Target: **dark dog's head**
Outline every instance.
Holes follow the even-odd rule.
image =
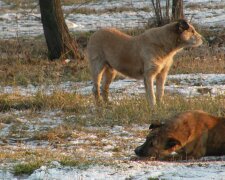
[[[196,47],[201,45],[203,41],[202,42],[202,37],[195,29],[192,25],[185,20],[181,19],[182,20],[178,20],[175,24],[175,30],[179,35],[179,40],[182,46],[187,47]]]
[[[158,159],[163,159],[172,155],[175,154],[176,148],[177,150],[180,146],[181,148],[181,143],[176,139],[170,136],[169,129],[163,124],[151,124],[149,128],[150,130],[150,132],[146,139],[145,143],[135,149],[135,154],[139,156],[140,157],[154,157]]]

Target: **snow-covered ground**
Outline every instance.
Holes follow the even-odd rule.
[[[199,180],[214,179],[223,179],[225,176],[225,171],[224,162],[203,162],[180,164],[182,163],[150,162],[134,162],[126,163],[118,162],[120,167],[115,168],[102,166],[94,166],[89,168],[85,170],[81,170],[73,168],[50,168],[42,167],[34,172],[28,179],[45,179],[47,176],[47,179],[55,179],[59,180],[64,179],[83,179],[92,180],[97,179],[95,180],[116,179],[114,180],[123,179],[148,179],[152,178],[169,179],[177,180],[180,179],[194,179]]]
[[[12,153],[20,150],[39,149],[45,149],[49,151],[67,154],[75,152],[82,157],[102,159],[112,161],[114,165],[110,166],[100,165],[93,165],[89,166],[84,169],[75,167],[66,167],[61,165],[57,162],[53,162],[47,165],[44,165],[29,175],[21,177],[15,177],[9,168],[9,165],[5,164],[2,169],[0,166],[0,179],[55,179],[59,180],[63,179],[67,180],[74,179],[145,179],[151,178],[172,179],[221,179],[225,178],[225,157],[216,157],[204,158],[194,161],[171,162],[153,161],[146,161],[135,158],[134,153],[134,148],[143,143],[145,137],[148,132],[148,124],[138,125],[133,125],[130,127],[117,126],[111,127],[107,126],[101,127],[85,127],[80,130],[75,128],[72,133],[75,138],[70,138],[63,142],[56,145],[61,149],[55,149],[52,143],[47,140],[33,140],[32,138],[35,133],[43,133],[64,123],[71,117],[66,118],[62,111],[48,112],[37,112],[38,114],[30,116],[29,111],[13,111],[0,114],[3,119],[11,119],[11,122],[0,122],[1,129],[0,134],[2,141],[0,139],[1,151],[6,152],[10,151]],[[213,95],[225,94],[225,74],[179,74],[177,75],[169,75],[166,90],[173,94],[180,94],[184,96]],[[92,86],[91,82],[80,82],[76,83],[69,82],[54,86],[49,86],[35,87],[31,85],[27,87],[0,87],[0,93],[16,93],[25,96],[31,96],[40,91],[49,94],[57,90],[69,92],[77,92],[84,95],[91,93]],[[124,79],[113,82],[110,89],[112,98],[127,96],[137,95],[144,92],[143,82],[130,79]],[[105,133],[105,136],[99,138],[98,132]],[[113,150],[122,148],[119,152]]]
[[[77,180],[81,179],[88,180],[121,180],[130,179],[141,180],[155,178],[170,180],[187,180],[191,179],[198,180],[207,180],[216,179],[223,180],[225,176],[225,162],[220,160],[221,161],[200,161],[194,162],[164,162],[154,161],[148,162],[136,161],[138,162],[132,161],[128,162],[118,161],[118,167],[102,166],[91,166],[84,170],[71,167],[65,167],[61,166],[58,162],[52,162],[52,165],[48,166],[43,166],[36,170],[29,176],[21,179],[33,180],[39,179],[48,180],[52,179],[57,180]],[[21,178],[14,176],[8,171],[0,171],[0,178],[5,179],[16,180]],[[220,159],[224,159],[224,157]]]
[[[105,27],[115,27],[127,29],[129,28],[144,27],[148,22],[149,18],[153,17],[153,11],[149,12],[144,11],[141,8],[145,7],[152,8],[151,2],[147,0],[133,0],[115,1],[103,0],[96,3],[92,2],[81,5],[71,6],[65,6],[62,8],[66,11],[73,9],[85,8],[99,10],[103,10],[121,7],[132,8],[128,11],[116,12],[108,12],[89,14],[70,14],[66,17],[68,26],[71,31],[85,31],[94,30]],[[0,10],[4,8],[4,11],[0,11],[0,38],[6,38],[22,36],[36,36],[44,33],[43,32],[42,25],[40,19],[40,14],[37,9],[31,10],[17,9],[16,11],[12,9],[2,1],[0,1]],[[184,9],[188,19],[192,19],[193,22],[208,26],[219,26],[224,27],[225,21],[225,0],[207,0],[191,1],[187,0],[183,3],[188,7]]]
[[[57,144],[59,148],[59,150],[52,148],[52,144],[48,143],[48,141],[31,142],[23,141],[20,143],[14,143],[11,141],[1,147],[1,152],[9,152],[14,153],[21,150],[25,150],[29,151],[36,148],[56,153],[70,154],[76,152],[75,156],[88,157],[93,159],[98,158],[104,159],[104,162],[112,161],[114,165],[91,165],[83,168],[63,166],[58,162],[54,161],[37,169],[30,175],[15,177],[12,172],[7,168],[7,164],[0,164],[0,179],[14,180],[21,179],[33,180],[40,179],[70,180],[75,179],[75,180],[82,179],[88,180],[121,179],[147,179],[151,178],[170,179],[196,179],[200,180],[211,179],[223,179],[225,176],[225,156],[217,157],[204,157],[199,160],[179,161],[168,162],[162,161],[154,161],[139,159],[134,156],[134,147],[142,143],[145,139],[138,136],[138,132],[147,130],[148,125],[146,124],[141,126],[134,125],[130,127],[117,126],[111,127],[86,127],[81,130],[75,130],[72,132],[76,138],[71,139],[64,143]],[[105,133],[106,136],[99,138],[99,133]],[[121,149],[121,152],[114,151],[115,147]],[[53,114],[47,117],[51,120]]]
[[[225,74],[203,74],[183,74],[169,75],[165,88],[165,91],[170,94],[179,94],[183,96],[189,97],[203,95],[217,96],[218,95],[225,94]],[[44,93],[48,95],[55,91],[62,91],[71,93],[72,92],[76,92],[80,94],[85,95],[91,94],[92,88],[92,84],[91,80],[86,82],[68,82],[62,83],[58,85],[41,86],[37,86],[29,85],[25,87],[23,86],[8,86],[0,87],[0,93],[13,94],[17,94],[25,96],[30,96],[34,95],[38,92]],[[145,93],[144,85],[142,80],[126,79],[118,80],[113,82],[110,86],[110,92],[112,92],[112,96],[124,95],[128,95],[128,96],[141,94]]]
[[[54,143],[47,140],[32,140],[35,133],[43,133],[53,128],[58,127],[67,121],[67,116],[62,111],[47,111],[32,113],[28,111],[19,111],[1,112],[0,129],[0,152],[9,152],[13,154],[20,150],[28,152],[33,149],[40,149],[61,154],[76,154],[82,157],[102,159],[112,161],[114,165],[110,166],[98,165],[92,165],[84,169],[75,167],[66,167],[55,161],[41,167],[35,171],[30,175],[19,177],[14,176],[11,170],[11,164],[0,163],[0,179],[14,180],[21,179],[46,179],[66,180],[79,179],[148,179],[154,178],[165,179],[225,179],[225,157],[216,157],[204,158],[194,161],[171,162],[153,161],[146,161],[135,158],[133,150],[137,146],[143,143],[145,135],[142,134],[148,134],[148,124],[138,125],[133,125],[130,127],[116,126],[112,127],[84,127],[80,130],[75,128],[72,133],[75,138],[69,138],[64,142],[57,144],[59,148],[53,148]],[[144,11],[140,8],[151,7],[151,1],[147,0],[126,0],[120,1],[102,0],[94,3],[92,2],[79,6],[63,6],[64,11],[67,12],[75,8],[87,8],[102,12],[94,14],[70,14],[66,17],[66,21],[71,31],[84,31],[95,30],[104,27],[130,28],[143,27],[153,15],[153,13]],[[179,94],[183,96],[189,97],[205,95],[214,96],[225,94],[225,74],[179,74],[175,75],[169,75],[165,89],[168,94]],[[35,36],[43,34],[42,25],[40,21],[40,14],[38,10],[20,9],[15,10],[11,9],[11,5],[7,4],[0,0],[0,39],[22,36]],[[185,7],[185,13],[189,20],[192,16],[192,21],[207,26],[219,26],[224,27],[225,23],[225,0],[184,0]],[[65,82],[58,85],[26,86],[0,86],[0,94],[19,94],[23,96],[32,96],[39,92],[50,94],[56,91],[63,91],[71,93],[75,92],[83,95],[87,95],[91,94],[92,85],[91,80],[87,82]],[[143,82],[126,78],[126,79],[114,81],[110,87],[110,97],[115,99],[119,97],[139,95],[145,93]],[[128,11],[118,12],[103,12],[107,9],[120,8],[125,7],[132,9]],[[98,131],[106,135],[99,139]],[[68,115],[69,120],[71,115]]]

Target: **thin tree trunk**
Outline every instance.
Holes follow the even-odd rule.
[[[184,18],[183,5],[183,0],[173,0],[172,7],[172,16],[173,20],[182,19]]]
[[[161,7],[160,4],[160,0],[151,0],[155,13],[157,26],[161,26],[163,24],[162,13]]]
[[[61,1],[59,0],[39,0],[41,15],[41,19],[43,26],[46,41],[48,48],[49,53],[49,57],[51,60],[60,58],[67,58],[80,59],[81,55],[82,54],[78,51],[78,47],[76,42],[75,39],[70,36],[68,28],[66,24],[61,6]]]
[[[166,16],[167,20],[170,20],[170,0],[166,0]]]

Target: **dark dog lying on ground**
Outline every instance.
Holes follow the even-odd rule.
[[[154,157],[157,159],[167,159],[171,157],[177,157],[178,159],[182,159],[199,158],[203,156],[216,156],[225,155],[225,118],[213,116],[205,112],[201,111],[188,111],[177,116],[165,122],[165,124],[151,124],[149,128],[151,130],[144,144],[136,148],[135,151],[136,155],[143,157]]]

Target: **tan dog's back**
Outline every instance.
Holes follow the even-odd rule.
[[[133,78],[139,79],[142,77],[143,73],[143,64],[140,57],[138,49],[138,44],[134,43],[134,39],[130,36],[123,33],[113,28],[111,29],[105,29],[98,31],[95,33],[93,35],[90,39],[87,49],[89,56],[90,54],[89,60],[91,65],[93,60],[97,58],[99,63],[107,64],[108,65],[114,69],[124,74]]]

